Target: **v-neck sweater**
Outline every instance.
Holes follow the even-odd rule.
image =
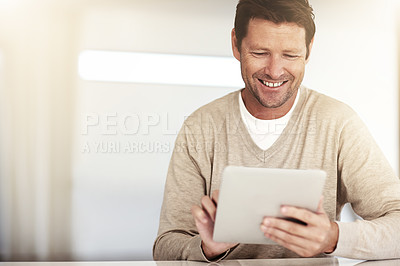
[[[201,239],[198,233],[190,210],[192,205],[199,205],[202,196],[209,195],[220,187],[222,170],[229,165],[256,167],[297,169],[322,169],[328,173],[323,193],[324,197],[324,208],[331,221],[338,221],[343,205],[349,202],[357,214],[364,219],[349,223],[337,222],[339,229],[339,237],[336,249],[331,255],[358,259],[383,259],[400,258],[400,181],[358,115],[348,106],[334,99],[302,86],[298,102],[287,125],[280,136],[268,150],[262,150],[255,144],[241,118],[238,100],[238,91],[231,93],[200,108],[186,119],[176,140],[167,175],[158,235],[153,248],[154,260],[194,260],[207,261],[201,250]],[[240,244],[224,255],[223,259],[250,259],[298,257],[295,253],[278,245]]]
[[[255,144],[259,147],[264,150],[268,149],[279,137],[285,128],[298,101],[298,92],[296,96],[294,103],[290,109],[288,113],[281,117],[276,119],[267,120],[259,119],[253,116],[247,109],[244,103],[241,92],[239,94],[238,100],[241,117],[247,129]]]

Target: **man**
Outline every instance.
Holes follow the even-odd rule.
[[[400,182],[358,116],[347,106],[333,99],[301,86],[305,69],[312,47],[315,30],[312,11],[307,0],[239,0],[232,37],[233,54],[240,62],[245,88],[221,98],[197,110],[186,120],[178,136],[168,172],[160,221],[159,234],[154,245],[153,255],[156,260],[205,260],[296,257],[305,257],[333,255],[361,259],[400,258]],[[212,240],[212,236],[222,170],[228,165],[275,168],[321,169],[327,172],[327,178],[321,202],[316,213],[290,206],[283,206],[281,210],[283,215],[303,221],[303,225],[280,219],[268,217],[261,222],[260,231],[280,245],[255,245],[235,243],[217,243]],[[343,204],[351,202],[355,212],[366,220],[351,223],[338,222]]]

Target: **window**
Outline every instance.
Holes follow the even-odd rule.
[[[183,85],[240,88],[244,86],[241,78],[239,61],[232,57],[203,56],[191,55],[183,55],[127,52],[87,50],[81,53],[79,57],[79,75],[84,80],[93,81],[116,82],[148,83],[157,84],[168,84]]]

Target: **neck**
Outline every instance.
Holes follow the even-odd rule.
[[[249,90],[245,89],[241,90],[241,95],[246,108],[252,116],[256,117],[257,119],[268,120],[278,119],[286,115],[291,109],[295,101],[298,91],[297,89],[294,93],[282,106],[274,108],[269,108],[264,106],[259,103],[257,99],[253,96]]]

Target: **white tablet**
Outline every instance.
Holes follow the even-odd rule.
[[[304,170],[284,169],[256,168],[232,166],[228,166],[223,171],[215,223],[213,239],[218,242],[238,243],[261,244],[277,244],[265,237],[260,228],[261,222],[265,216],[278,217],[284,218],[280,212],[281,205],[288,205],[300,207],[316,211],[322,194],[326,176],[325,172],[321,170]]]

